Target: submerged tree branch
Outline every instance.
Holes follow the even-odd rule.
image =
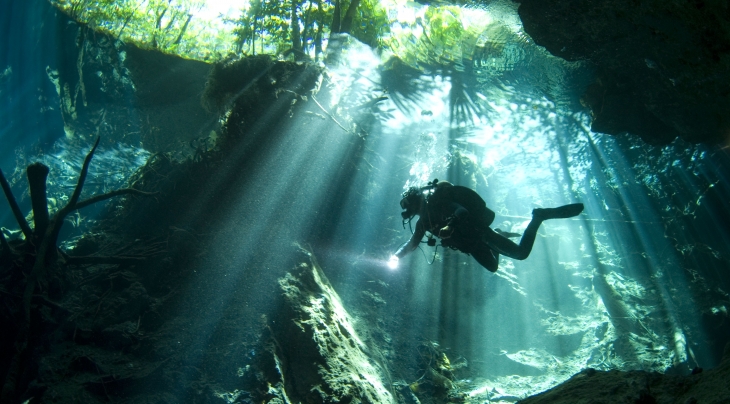
[[[131,188],[126,188],[113,191],[100,195],[95,196],[77,203],[74,208],[75,210],[84,208],[85,207],[119,195],[131,194],[143,196],[149,196],[156,195],[158,192],[146,192],[138,190]]]
[[[36,286],[48,275],[49,271],[64,262],[57,259],[59,252],[57,245],[57,239],[66,216],[73,211],[116,196],[125,194],[150,195],[155,194],[129,188],[118,190],[97,196],[78,202],[87,176],[90,163],[101,139],[97,138],[96,142],[85,158],[74,192],[66,205],[54,214],[52,219],[48,220],[46,189],[47,167],[39,163],[32,164],[27,169],[36,226],[35,232],[31,231],[30,227],[21,212],[5,178],[0,170],[0,182],[17,220],[26,236],[25,244],[35,250],[35,261],[27,277],[18,316],[18,329],[16,333],[14,347],[16,352],[9,365],[0,396],[1,402],[10,402],[15,398],[27,358],[31,323],[31,306]],[[111,257],[70,257],[60,252],[66,259],[66,263],[107,264],[117,264],[142,261],[148,257],[115,256]],[[4,236],[0,233],[0,241],[4,253],[14,254]]]
[[[2,187],[8,202],[15,217],[16,221],[20,227],[26,239],[29,240],[32,238],[33,233],[30,227],[21,211],[13,194],[9,184],[6,179],[1,169],[0,172],[0,184]]]
[[[59,249],[59,253],[62,255],[64,263],[74,265],[105,264],[119,264],[140,262],[145,261],[155,256],[166,252],[166,250],[155,250],[143,255],[121,255],[99,256],[94,255],[80,256],[71,256]]]
[[[329,116],[331,120],[337,124],[343,130],[348,133],[352,133],[350,131],[337,121],[337,119],[319,103],[313,95],[311,98],[322,111]]]
[[[94,145],[91,150],[87,155],[84,161],[75,190],[66,206],[62,210],[64,209],[73,210],[73,206],[76,205],[81,193],[87,175],[90,162],[97,148],[100,141],[100,137],[98,137]]]

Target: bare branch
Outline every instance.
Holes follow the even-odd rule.
[[[331,118],[333,122],[334,122],[342,129],[347,133],[351,133],[350,131],[337,121],[337,119],[329,112],[318,102],[314,96],[311,97],[311,98],[321,110]]]
[[[87,175],[88,169],[90,162],[99,143],[101,137],[97,137],[97,139],[93,147],[86,157],[83,164],[76,187],[73,194],[68,203],[64,208],[65,209],[69,207],[69,211],[74,209],[73,207],[75,206],[80,196]]]
[[[130,188],[126,188],[113,191],[100,195],[95,196],[85,200],[77,203],[74,207],[74,209],[80,209],[95,203],[117,196],[127,194],[131,194],[143,196],[149,196],[156,195],[158,192],[146,192]]]
[[[137,263],[142,262],[152,257],[152,255],[144,256],[126,256],[122,255],[114,256],[70,256],[61,250],[58,250],[66,264],[75,265],[111,264]]]
[[[25,218],[20,209],[10,187],[10,186],[1,170],[0,171],[0,183],[13,213],[26,239],[27,240],[31,240],[33,234],[28,223]]]
[[[145,261],[148,257],[138,256],[65,256],[66,263],[73,265],[96,264],[111,264],[136,263]]]
[[[56,247],[57,239],[66,216],[75,209],[86,178],[90,162],[99,143],[101,137],[98,137],[93,147],[87,155],[84,161],[75,190],[68,202],[64,207],[57,211],[50,223],[46,232],[41,238],[42,241],[38,250],[36,267],[40,261],[45,265],[46,261],[49,257],[45,255],[55,256],[57,249]],[[37,270],[34,266],[34,272]]]

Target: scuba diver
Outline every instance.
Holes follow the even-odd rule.
[[[477,262],[491,272],[497,272],[500,254],[522,261],[528,257],[532,249],[538,229],[544,220],[575,217],[585,209],[582,203],[569,204],[555,208],[535,208],[532,213],[532,218],[518,245],[508,238],[520,235],[490,228],[496,214],[487,207],[485,202],[474,190],[461,186],[456,186],[446,181],[435,179],[426,186],[421,188],[413,187],[403,193],[403,198],[400,202],[404,228],[416,215],[420,216],[410,240],[398,249],[390,259],[389,264],[393,269],[397,264],[398,260],[417,248],[428,231],[428,245],[434,246],[436,242],[435,237],[441,238],[441,246],[452,248],[473,256]]]

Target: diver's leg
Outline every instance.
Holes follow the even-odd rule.
[[[562,218],[567,218],[576,216],[582,212],[584,207],[582,203],[576,203],[555,208],[537,209],[533,209],[533,218],[524,233],[518,245],[507,238],[490,229],[485,232],[484,239],[488,246],[497,252],[518,260],[523,260],[528,257],[534,244],[539,227],[544,220]]]
[[[481,247],[470,253],[478,263],[491,272],[496,272],[498,268],[499,260],[499,254],[493,251],[488,247],[484,244],[481,244]]]
[[[522,260],[526,259],[530,253],[536,238],[537,231],[543,220],[532,217],[533,219],[528,226],[523,235],[518,245],[507,238],[497,233],[491,229],[485,231],[483,239],[486,244],[496,252],[503,254],[513,259]]]
[[[538,208],[533,210],[533,218],[537,217],[543,220],[551,219],[566,218],[570,218],[576,216],[582,212],[585,206],[581,203],[576,203],[574,204],[565,205],[555,208]]]

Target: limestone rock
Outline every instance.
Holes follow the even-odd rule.
[[[568,403],[573,404],[590,403],[594,404],[625,403],[685,404],[697,403],[718,404],[730,402],[730,386],[727,382],[730,376],[730,345],[727,345],[722,363],[717,368],[687,376],[670,375],[640,371],[599,371],[587,369],[575,375],[571,379],[552,389],[519,402],[523,404],[555,404]]]
[[[302,264],[279,280],[284,297],[284,302],[275,319],[271,317],[269,326],[272,336],[272,352],[281,380],[275,396],[291,402],[324,403],[391,403],[395,401],[384,380],[382,364],[375,363],[371,353],[374,347],[368,345],[357,333],[355,321],[345,308],[340,298],[310,253],[311,264]]]

